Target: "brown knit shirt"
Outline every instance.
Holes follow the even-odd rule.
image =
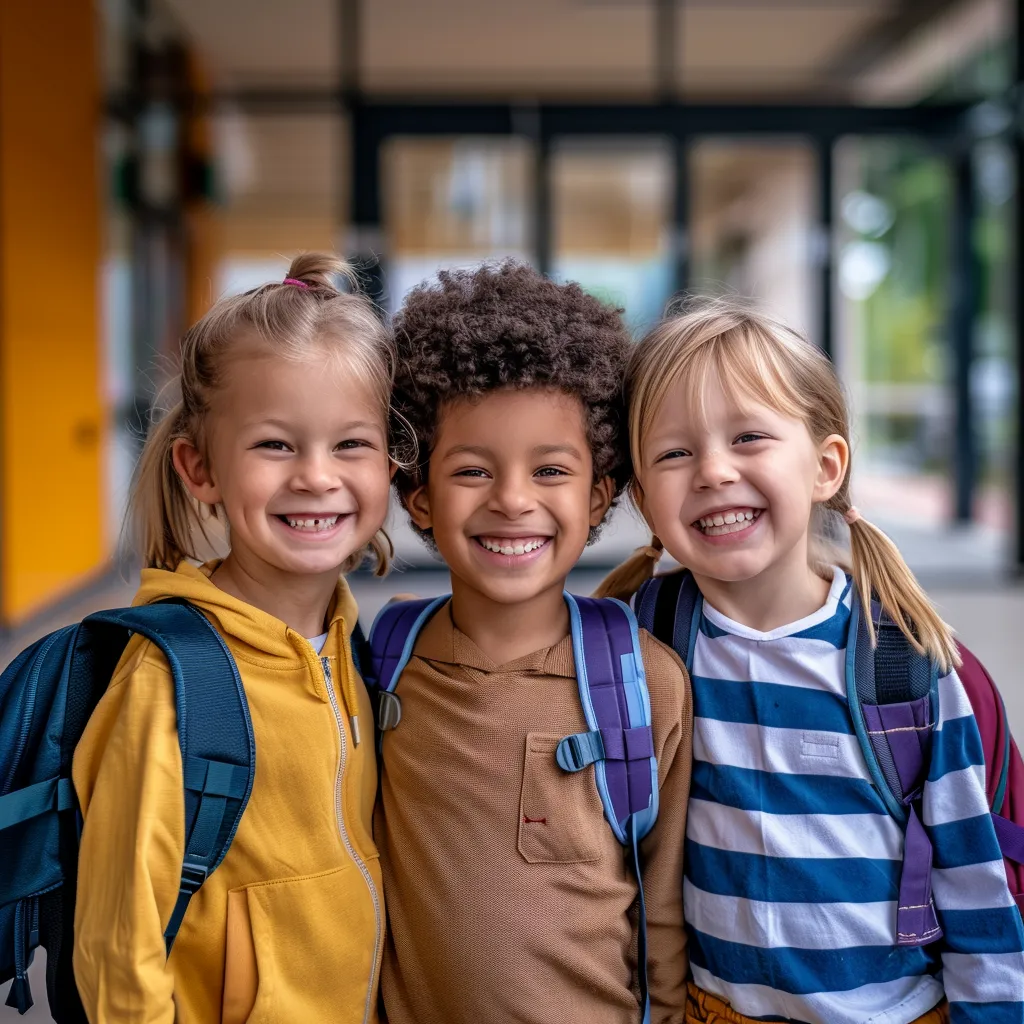
[[[389,926],[382,972],[383,1005],[390,1024],[570,1024],[635,1024],[640,1018],[634,983],[636,886],[623,851],[606,821],[591,766],[573,775],[559,769],[553,752],[561,737],[587,729],[577,688],[571,638],[499,667],[455,627],[447,605],[426,626],[397,688],[403,706],[400,726],[383,737],[382,797],[375,816],[375,836],[381,852]],[[692,702],[687,673],[675,653],[642,630],[641,650],[649,686],[660,787],[658,822],[642,844],[649,942],[649,980],[653,1022],[682,1022],[685,1003],[687,964],[682,908],[683,847],[691,764]]]

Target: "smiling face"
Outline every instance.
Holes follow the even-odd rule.
[[[435,544],[450,569],[454,588],[466,588],[501,605],[519,603],[556,589],[560,595],[565,579],[585,547],[592,527],[600,524],[612,499],[612,483],[607,477],[595,483],[582,406],[576,398],[546,388],[492,391],[479,400],[459,400],[444,409],[429,463],[428,483],[405,497],[412,519],[423,530],[431,530]]]
[[[679,382],[669,389],[641,442],[638,499],[645,516],[669,553],[699,578],[728,582],[746,581],[768,572],[806,576],[813,504],[830,499],[844,479],[849,455],[844,439],[835,434],[816,444],[802,420],[788,416],[757,401],[728,394],[713,371],[705,382],[702,410],[693,406],[692,389]]]
[[[349,558],[363,549],[381,526],[387,513],[390,476],[385,424],[379,400],[345,368],[316,354],[301,360],[286,359],[252,348],[234,356],[224,370],[224,385],[214,393],[206,423],[205,454],[186,442],[175,442],[174,463],[194,498],[222,508],[230,527],[231,559],[249,575],[265,579],[274,575],[335,576]]]

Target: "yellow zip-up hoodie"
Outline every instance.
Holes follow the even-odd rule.
[[[347,584],[340,580],[329,614],[329,634],[319,658],[309,642],[281,621],[221,591],[208,579],[216,562],[198,569],[184,562],[175,572],[144,569],[136,606],[171,597],[185,598],[202,610],[220,632],[235,660],[245,689],[255,737],[256,767],[252,794],[228,854],[191,901],[169,958],[162,935],[176,900],[185,845],[183,781],[172,678],[161,652],[144,638],[133,637],[75,752],[73,778],[84,815],[76,909],[74,965],[79,990],[91,1024],[167,1023],[375,1022],[384,915],[378,856],[371,833],[376,777],[370,700],[354,669],[348,640],[358,613]],[[362,743],[354,743],[352,717],[362,726]]]

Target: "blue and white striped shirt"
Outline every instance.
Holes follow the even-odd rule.
[[[694,981],[749,1017],[829,1024],[908,1024],[948,996],[952,1022],[1024,1022],[1024,928],[1009,892],[985,794],[982,747],[968,699],[954,672],[939,681],[939,715],[921,813],[934,847],[933,892],[945,940],[929,949],[897,947],[893,942],[904,835],[874,786],[854,732],[847,701],[844,667],[852,594],[847,577],[837,568],[825,607],[804,619],[764,634],[729,619],[705,604],[694,653],[694,766],[687,825],[684,903]]]

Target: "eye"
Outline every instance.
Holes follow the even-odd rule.
[[[485,479],[487,475],[486,471],[478,468],[472,467],[456,471],[453,475],[457,477],[480,479]]]
[[[287,451],[291,450],[289,445],[285,442],[278,440],[265,440],[257,443],[253,448],[277,451]]]
[[[568,471],[560,467],[554,466],[546,466],[537,470],[534,475],[546,478],[555,478],[568,475]]]
[[[335,447],[335,451],[339,451],[352,450],[360,448],[373,448],[377,447],[371,441],[364,439],[352,438],[339,442]]]
[[[691,454],[686,449],[673,449],[658,456],[655,460],[655,464],[670,460],[683,458]]]
[[[759,440],[763,440],[767,438],[767,435],[755,432],[747,432],[738,436],[734,442],[734,444],[738,444],[751,443]]]

